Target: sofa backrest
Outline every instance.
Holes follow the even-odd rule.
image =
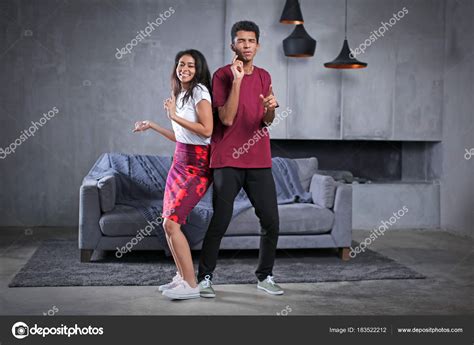
[[[308,158],[302,158],[294,159],[298,167],[298,172],[301,183],[305,191],[309,191],[311,180],[313,175],[317,173],[318,167],[318,161],[316,157],[312,157]]]

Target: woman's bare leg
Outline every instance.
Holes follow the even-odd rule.
[[[181,268],[182,270],[182,276],[185,281],[193,288],[197,286],[196,280],[190,248],[187,240],[181,230],[181,225],[178,223],[166,218],[164,224],[164,228],[169,238],[170,247],[176,255],[176,260]]]
[[[176,253],[174,251],[173,247],[172,247],[170,239],[168,235],[165,230],[165,236],[169,247],[172,254],[172,256],[178,271],[182,278],[183,276],[183,271],[180,265],[178,260],[177,259]]]

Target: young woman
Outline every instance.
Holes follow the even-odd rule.
[[[210,89],[210,73],[204,56],[198,50],[187,50],[179,52],[176,56],[174,68],[171,77],[171,85],[172,89],[171,98],[164,100],[164,107],[172,123],[173,131],[164,128],[151,121],[142,121],[136,122],[134,131],[144,131],[151,128],[170,140],[177,142],[172,165],[168,174],[165,188],[162,217],[164,218],[163,226],[166,234],[167,241],[177,267],[177,274],[170,283],[160,286],[158,290],[163,291],[163,295],[173,299],[183,299],[196,298],[200,296],[199,289],[196,280],[190,248],[186,238],[181,230],[181,225],[186,224],[186,218],[205,193],[211,182],[211,175],[209,167],[210,145],[210,139],[213,129],[213,120]]]

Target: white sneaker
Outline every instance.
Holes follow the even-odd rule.
[[[171,282],[163,285],[160,285],[158,289],[162,292],[166,290],[170,289],[176,286],[177,286],[178,282],[182,280],[182,278],[178,271],[176,274],[173,278]]]
[[[173,288],[164,291],[163,294],[165,296],[172,299],[179,299],[183,300],[186,299],[199,298],[200,296],[199,286],[198,285],[194,288],[192,288],[183,278],[178,284],[178,285]]]

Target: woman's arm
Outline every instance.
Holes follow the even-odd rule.
[[[172,141],[176,142],[176,138],[174,132],[170,130],[164,128],[160,126],[152,121],[145,120],[143,121],[139,121],[135,123],[135,127],[133,131],[134,132],[140,132],[145,131],[151,128],[168,139]]]
[[[204,99],[198,102],[196,106],[197,122],[189,121],[177,115],[176,114],[176,100],[173,94],[172,96],[164,101],[164,108],[167,110],[167,114],[170,119],[171,120],[177,123],[186,129],[206,138],[210,137],[212,135],[213,127],[213,121],[212,108],[210,102]]]
[[[212,108],[210,103],[206,100],[201,100],[196,106],[197,122],[192,122],[185,119],[174,114],[170,114],[170,119],[174,121],[183,127],[197,134],[206,138],[211,137],[213,130],[213,121]]]
[[[153,122],[150,123],[150,128],[151,128],[168,139],[174,142],[176,142],[176,138],[174,132],[165,128],[164,128]]]

